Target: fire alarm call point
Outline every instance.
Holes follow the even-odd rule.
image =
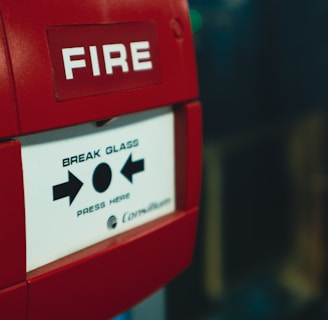
[[[88,0],[46,1],[0,0],[0,219],[0,319],[108,319],[126,310],[164,285],[189,265],[192,257],[197,221],[200,187],[201,155],[201,108],[199,103],[193,42],[186,0],[110,0],[99,2]]]

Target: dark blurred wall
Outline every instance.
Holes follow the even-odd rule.
[[[328,50],[328,1],[322,0],[306,1],[278,0],[190,0],[190,6],[196,8],[203,16],[203,28],[195,34],[196,41],[201,97],[204,104],[204,125],[206,137],[228,133],[265,122],[279,121],[296,115],[310,109],[326,107],[328,100],[327,86],[328,80],[328,66],[327,62]]]
[[[197,56],[201,100],[203,104],[204,128],[204,175],[198,237],[193,265],[188,270],[168,287],[168,320],[198,319],[257,320],[300,319],[307,314],[307,308],[315,301],[312,320],[327,319],[328,296],[319,294],[328,291],[323,279],[327,279],[328,270],[326,266],[327,232],[324,215],[327,211],[328,141],[328,0],[189,0],[190,7],[198,12],[203,20],[202,28],[194,33]],[[209,316],[212,304],[217,312]]]

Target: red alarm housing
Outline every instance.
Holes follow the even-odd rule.
[[[110,0],[103,2],[67,0],[63,1],[32,2],[0,0],[0,138],[1,216],[0,315],[1,319],[108,319],[131,307],[167,283],[188,266],[192,258],[197,222],[200,191],[202,139],[201,117],[192,34],[186,0],[131,1],[127,0]]]

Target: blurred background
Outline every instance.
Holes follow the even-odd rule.
[[[326,259],[328,244],[328,120],[328,0],[189,0],[196,47],[201,100],[203,104],[204,128],[204,160],[202,200],[196,250],[193,265],[166,288],[167,319],[245,320],[298,319],[318,320],[328,319],[328,269]]]
[[[146,310],[155,312],[149,318],[137,308],[130,312],[142,314],[132,319],[203,320],[319,320],[328,319],[327,253],[328,243],[327,223],[328,205],[328,0],[189,0],[191,19],[194,33],[204,120],[204,157],[202,198],[195,256],[192,266],[163,290],[149,300]]]

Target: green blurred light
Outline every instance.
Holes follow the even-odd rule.
[[[198,10],[194,9],[190,9],[190,16],[192,28],[193,32],[195,33],[201,29],[203,25],[203,18],[201,14]]]

